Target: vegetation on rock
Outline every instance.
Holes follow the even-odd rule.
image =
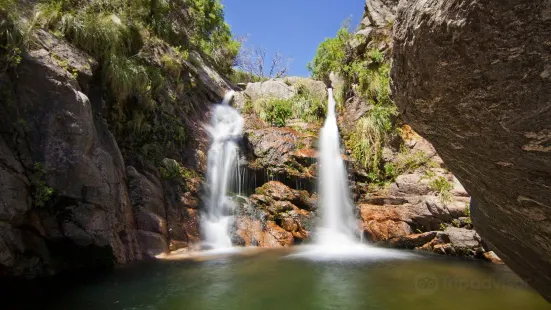
[[[122,147],[131,149],[132,156],[157,163],[165,156],[176,156],[188,140],[188,120],[192,111],[196,110],[197,100],[193,100],[190,91],[198,86],[189,69],[194,65],[190,52],[197,51],[214,65],[219,72],[229,74],[233,71],[232,67],[240,46],[239,42],[233,39],[229,27],[224,20],[223,7],[219,0],[198,0],[170,2],[150,0],[130,1],[125,0],[101,1],[45,0],[36,5],[31,19],[15,33],[6,23],[2,23],[2,48],[10,51],[1,63],[17,64],[22,29],[43,28],[59,38],[67,40],[99,62],[99,76],[109,111],[106,117],[113,132],[117,136]],[[1,0],[2,13],[21,23],[22,18],[16,18],[15,5],[9,0]],[[77,70],[68,65],[67,58],[54,57],[63,68],[78,78]]]
[[[0,0],[0,75],[10,68],[16,67],[20,63],[22,51],[28,43],[28,27],[21,21],[19,9],[14,0]]]
[[[54,189],[46,185],[45,176],[47,172],[45,168],[41,162],[37,162],[29,169],[30,171],[29,179],[31,183],[31,191],[33,202],[34,207],[44,207],[52,198],[54,194]]]
[[[232,74],[231,74],[229,78],[235,83],[249,83],[262,82],[268,80],[268,78],[262,78],[252,73],[247,72],[240,69],[234,69]]]
[[[320,94],[313,91],[302,81],[295,82],[285,78],[285,83],[293,90],[294,94],[291,98],[285,99],[276,97],[266,96],[253,101],[248,100],[245,105],[245,112],[257,114],[261,119],[273,126],[280,127],[284,127],[290,119],[299,120],[310,123],[318,123],[324,121],[327,110],[326,98]]]
[[[328,38],[319,45],[315,56],[312,62],[308,63],[308,68],[311,73],[313,78],[320,80],[327,80],[331,72],[342,73],[344,68],[343,65],[347,62],[348,52],[347,44],[352,36],[349,26],[349,22],[347,20],[338,31],[335,38]]]
[[[382,158],[383,149],[391,139],[399,133],[396,125],[397,109],[390,98],[389,73],[390,64],[387,56],[388,50],[380,49],[378,44],[373,44],[380,40],[385,40],[381,37],[372,38],[367,53],[357,53],[353,47],[353,41],[361,41],[367,45],[366,38],[352,33],[349,27],[349,23],[345,22],[338,31],[335,38],[329,38],[321,43],[313,60],[308,66],[313,77],[322,80],[329,80],[331,74],[335,74],[344,80],[342,85],[334,85],[336,97],[342,112],[347,108],[345,103],[351,99],[356,98],[366,103],[369,107],[366,113],[360,117],[352,131],[344,136],[346,145],[352,156],[360,166],[368,171],[369,178],[373,181],[392,181],[396,174],[395,167],[390,164],[385,164]]]
[[[437,192],[440,197],[444,202],[452,200],[451,199],[451,191],[453,188],[453,184],[450,183],[446,178],[442,176],[438,176],[431,179],[429,183],[429,187],[435,191]]]

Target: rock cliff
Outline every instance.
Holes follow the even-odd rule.
[[[195,85],[194,93],[190,95],[177,88],[176,84],[165,83],[164,94],[178,95],[188,103],[187,107],[174,100],[161,97],[154,98],[161,108],[151,111],[132,106],[125,118],[117,115],[104,86],[101,64],[90,55],[62,38],[41,29],[34,29],[30,35],[32,44],[21,55],[21,61],[15,67],[1,72],[0,139],[0,276],[43,276],[80,268],[99,268],[146,258],[189,245],[199,240],[198,215],[200,183],[204,165],[204,151],[208,141],[201,125],[208,119],[210,104],[219,100],[224,93],[232,87],[201,54],[192,51],[177,76],[187,75],[188,83]],[[148,61],[153,67],[160,58],[153,53]],[[187,135],[179,140],[178,132]],[[142,119],[140,124],[135,123],[137,117]]]
[[[476,201],[471,207],[473,222],[478,232],[486,242],[509,266],[551,301],[551,102],[551,76],[549,40],[551,33],[551,7],[549,1],[528,1],[524,0],[504,1],[492,0],[470,1],[459,0],[433,1],[413,1],[401,1],[394,28],[394,41],[392,83],[394,98],[405,120],[417,131],[431,142],[446,163]]]

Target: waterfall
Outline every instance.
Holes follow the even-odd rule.
[[[211,136],[212,142],[211,146],[208,152],[207,167],[207,178],[209,193],[206,212],[203,216],[202,225],[205,243],[209,247],[217,249],[228,248],[232,246],[231,240],[229,234],[229,225],[234,205],[233,201],[228,197],[228,192],[231,186],[240,181],[238,165],[238,154],[239,152],[238,141],[242,138],[244,121],[239,112],[229,105],[234,94],[231,90],[225,97],[222,103],[215,106],[211,122],[211,126],[207,128]]]
[[[357,230],[353,204],[350,196],[347,172],[341,153],[340,139],[335,110],[336,105],[332,89],[328,89],[328,110],[326,120],[320,134],[319,157],[319,177],[318,181],[319,199],[319,208],[321,211],[322,220],[321,225],[317,232],[316,244],[324,245],[339,245],[356,243],[355,231]]]

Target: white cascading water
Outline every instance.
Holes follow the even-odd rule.
[[[318,181],[319,197],[319,207],[321,211],[322,220],[321,227],[317,230],[316,242],[321,245],[334,246],[353,243],[357,243],[355,235],[357,228],[354,212],[354,206],[350,198],[349,185],[346,167],[341,154],[340,139],[335,112],[336,103],[334,98],[332,89],[328,89],[329,94],[327,116],[326,120],[320,134],[319,157],[319,177]]]
[[[210,193],[206,212],[203,216],[202,226],[204,237],[204,243],[209,247],[215,249],[231,248],[232,244],[229,234],[229,225],[234,204],[228,196],[229,187],[238,180],[238,140],[242,138],[244,121],[239,112],[229,105],[234,94],[231,90],[225,97],[222,103],[216,106],[212,118],[211,125],[208,129],[212,139],[212,143],[208,152],[207,167],[207,180]]]
[[[303,257],[315,260],[373,260],[407,258],[410,254],[387,249],[379,249],[362,243],[356,235],[358,228],[358,223],[355,218],[354,207],[350,194],[346,167],[341,153],[340,140],[335,110],[336,105],[332,89],[328,89],[329,96],[327,118],[320,133],[319,156],[319,172],[318,187],[319,195],[318,206],[321,213],[321,221],[314,235],[314,244],[303,247],[303,251],[290,255],[290,257]]]

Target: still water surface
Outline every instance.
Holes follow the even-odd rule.
[[[118,268],[107,274],[75,281],[58,281],[40,284],[37,291],[26,291],[20,296],[12,295],[13,303],[8,303],[9,309],[49,309],[116,310],[145,309],[149,310],[218,309],[238,310],[259,309],[325,309],[428,310],[437,309],[456,310],[551,309],[551,305],[530,289],[506,267],[479,261],[463,260],[440,256],[413,254],[405,259],[360,259],[344,261],[318,261],[288,256],[292,250],[272,251],[251,250],[236,254],[196,257],[192,259],[148,262]]]

